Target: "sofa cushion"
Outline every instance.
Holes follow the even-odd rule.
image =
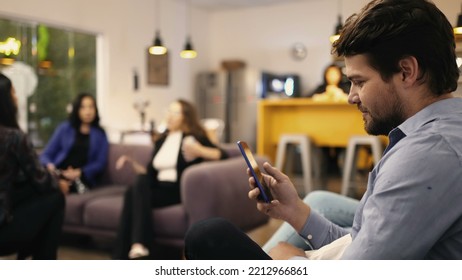
[[[92,200],[87,203],[83,214],[85,226],[92,228],[103,229],[117,230],[123,205],[123,193],[112,195],[110,195]],[[171,238],[180,237],[178,238],[183,238],[187,228],[186,215],[184,209],[184,207],[180,204],[160,208],[152,209],[153,230],[155,236],[163,236]]]
[[[118,185],[112,185],[114,186],[93,189],[88,192],[81,194],[70,194],[66,196],[66,207],[64,223],[74,225],[83,225],[83,215],[85,207],[88,203],[96,199],[103,197],[110,196],[123,193],[127,187]]]
[[[100,197],[91,201],[86,205],[83,217],[85,225],[90,228],[107,229],[111,230],[116,231],[118,227],[123,204],[123,192],[118,194],[110,195],[104,197]]]
[[[152,210],[153,228],[154,234],[156,237],[160,237],[179,238],[183,239],[187,229],[188,224],[187,221],[187,216],[183,204],[175,204],[177,205],[166,206],[168,207],[157,208]]]

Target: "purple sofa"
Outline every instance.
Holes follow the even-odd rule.
[[[248,199],[248,177],[246,173],[246,165],[236,146],[231,144],[223,146],[231,157],[223,161],[206,162],[190,167],[184,171],[181,183],[182,204],[152,210],[152,217],[154,224],[154,243],[181,249],[184,245],[183,241],[186,230],[195,222],[204,219],[218,216],[227,218],[243,230],[250,230],[267,222],[268,218],[257,210],[254,202]],[[66,214],[63,228],[64,232],[88,235],[99,238],[114,239],[116,235],[125,189],[134,182],[136,175],[128,165],[120,170],[115,170],[115,162],[121,155],[126,154],[142,162],[146,162],[150,159],[152,147],[148,146],[120,144],[110,144],[108,166],[103,176],[101,184],[90,191],[81,195],[75,194],[68,195],[66,199]],[[256,160],[261,164],[269,158],[257,155]]]

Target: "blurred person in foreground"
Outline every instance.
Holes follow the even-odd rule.
[[[63,194],[59,190],[56,180],[40,163],[37,155],[26,135],[20,130],[17,120],[17,100],[14,88],[10,80],[0,73],[0,255],[17,253],[18,260],[27,258],[52,260],[57,258],[57,250],[59,243],[64,215],[64,209],[65,203]]]

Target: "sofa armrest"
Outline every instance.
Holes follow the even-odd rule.
[[[235,157],[220,161],[207,162],[192,166],[186,169],[182,175],[181,184],[181,195],[182,199],[188,219],[188,227],[197,221],[213,217],[223,217],[229,220],[237,226],[244,230],[249,230],[265,223],[268,221],[268,217],[257,210],[256,203],[248,198],[249,185],[246,171],[247,165],[242,157]],[[254,157],[260,166],[266,161],[268,161],[268,157],[258,156]]]

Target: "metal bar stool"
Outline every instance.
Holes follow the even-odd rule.
[[[383,146],[381,141],[379,137],[375,136],[352,136],[349,141],[346,151],[346,155],[344,164],[343,173],[341,194],[347,196],[348,192],[351,187],[352,179],[356,172],[356,157],[357,147],[363,145],[371,145],[372,153],[374,164],[378,163],[382,156],[383,150]]]
[[[312,170],[311,157],[312,155],[311,142],[310,138],[306,135],[302,134],[282,134],[279,139],[277,150],[276,159],[276,163],[275,167],[284,172],[283,169],[285,165],[288,161],[286,160],[288,157],[287,153],[287,149],[290,144],[299,146],[301,153],[302,170],[303,176],[303,182],[305,194],[307,194],[311,191],[313,187]]]

